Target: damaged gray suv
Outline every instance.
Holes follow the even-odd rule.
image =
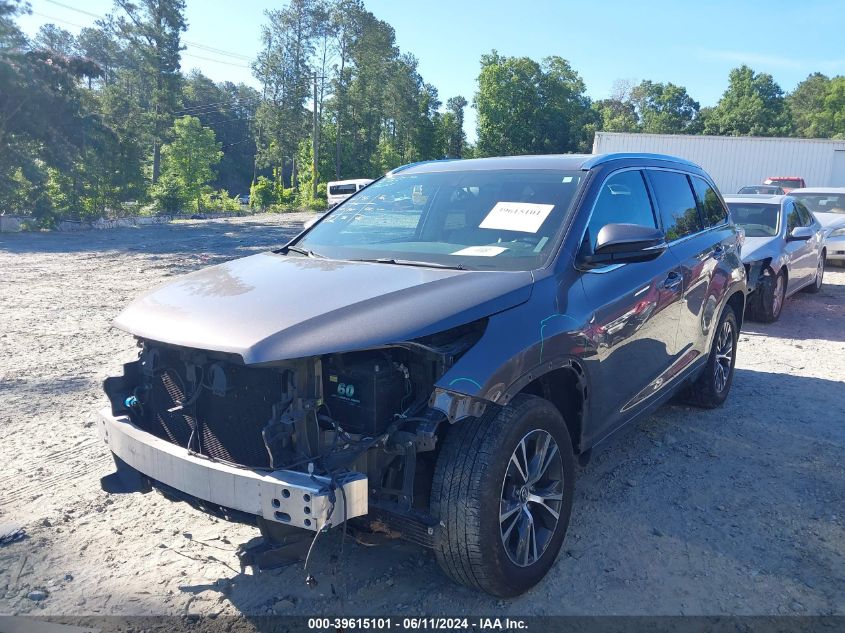
[[[119,481],[157,489],[215,514],[257,525],[265,539],[262,551],[244,555],[259,567],[273,547],[300,533],[308,541],[334,526],[391,533],[433,549],[445,573],[458,582],[503,597],[518,595],[539,582],[553,565],[564,539],[572,508],[576,461],[586,462],[595,444],[677,394],[702,407],[720,406],[730,391],[747,289],[737,230],[711,179],[698,166],[666,155],[619,154],[519,157],[421,163],[399,168],[349,198],[282,248],[197,271],[141,297],[118,317],[115,325],[137,337],[140,357],[104,384],[111,406],[100,415],[100,430],[116,461]]]

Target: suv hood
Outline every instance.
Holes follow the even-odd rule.
[[[288,256],[275,253],[263,253],[200,270],[150,292],[127,307],[115,320],[115,326],[139,337],[186,347],[239,354],[246,364],[257,364],[329,353],[365,349],[408,340],[443,331],[505,310],[528,300],[534,280],[531,271],[466,271]]]

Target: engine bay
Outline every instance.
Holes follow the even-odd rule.
[[[114,415],[128,416],[134,425],[148,433],[188,450],[190,454],[233,466],[266,472],[289,470],[335,479],[353,471],[368,475],[371,504],[399,512],[424,512],[428,506],[428,486],[437,446],[437,428],[446,418],[443,412],[429,406],[436,381],[479,339],[487,322],[482,320],[433,336],[390,347],[285,361],[268,366],[246,366],[230,355],[173,346],[139,339],[139,360],[125,365],[123,376],[106,379],[105,386]]]

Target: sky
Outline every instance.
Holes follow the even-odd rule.
[[[400,51],[416,56],[423,79],[437,87],[441,101],[460,94],[472,102],[482,54],[495,50],[507,56],[526,56],[539,60],[553,54],[567,59],[585,81],[589,97],[596,99],[608,97],[616,80],[672,82],[683,86],[701,106],[714,106],[727,86],[729,70],[746,63],[756,71],[770,73],[786,92],[815,70],[830,75],[845,74],[845,35],[845,1],[779,0],[756,2],[737,0],[707,0],[699,2],[656,2],[529,0],[363,0],[368,10],[394,27]],[[248,67],[260,47],[260,32],[265,10],[284,6],[284,0],[188,0],[183,70],[197,68],[216,81],[244,82],[259,87]],[[112,9],[112,0],[29,0],[33,13],[18,20],[25,33],[33,36],[42,24],[52,22],[75,33]],[[465,130],[471,142],[475,139],[475,112],[468,107]]]

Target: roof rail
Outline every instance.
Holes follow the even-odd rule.
[[[645,159],[662,161],[685,165],[701,169],[699,165],[685,159],[670,155],[651,153],[629,152],[620,152],[618,153],[609,153],[597,155],[593,158],[589,159],[582,164],[582,169],[589,169],[613,160],[632,159]]]

